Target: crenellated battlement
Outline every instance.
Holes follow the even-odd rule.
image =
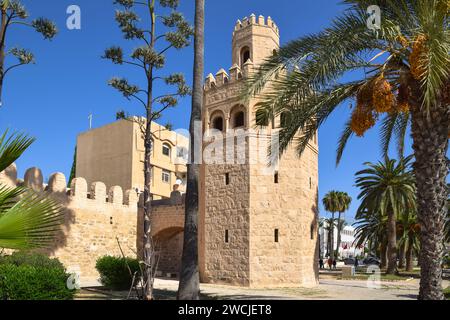
[[[107,190],[106,185],[102,182],[94,182],[89,187],[85,178],[76,178],[71,181],[70,188],[67,188],[67,180],[64,174],[59,172],[51,174],[48,180],[48,184],[44,184],[44,177],[41,169],[34,167],[26,170],[23,181],[17,178],[17,168],[14,163],[4,171],[0,173],[0,183],[12,186],[23,186],[38,192],[46,192],[62,200],[71,206],[83,205],[90,204],[95,205],[97,209],[112,207],[116,209],[124,208],[128,211],[131,209],[137,212],[138,196],[135,190],[131,189],[124,192],[120,186],[114,186]]]
[[[257,18],[255,14],[251,14],[250,17],[245,17],[241,20],[239,20],[236,22],[233,35],[237,32],[251,26],[262,26],[271,28],[278,36],[279,34],[279,29],[277,25],[275,23],[269,15],[266,20],[265,16],[259,15]]]
[[[205,81],[204,88],[206,92],[212,89],[217,89],[228,85],[233,84],[249,77],[254,68],[254,63],[249,59],[243,66],[241,69],[236,63],[230,68],[228,74],[223,68],[218,71],[215,76],[211,73],[207,76]]]

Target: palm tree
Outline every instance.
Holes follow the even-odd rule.
[[[415,209],[415,181],[413,173],[409,169],[412,156],[398,161],[386,158],[385,161],[377,164],[365,163],[368,168],[356,173],[356,186],[361,189],[358,199],[362,200],[357,212],[377,213],[387,217],[388,259],[387,274],[393,274],[397,272],[397,236],[396,232],[397,224],[397,218],[406,212]]]
[[[385,115],[382,131],[382,146],[389,146],[389,142],[394,134],[399,138],[401,150],[407,126],[411,124],[415,160],[414,168],[417,184],[418,219],[421,226],[421,270],[420,299],[444,299],[442,284],[443,232],[446,213],[448,163],[446,157],[450,123],[450,56],[449,8],[447,0],[343,0],[348,8],[332,25],[320,33],[303,37],[284,46],[264,63],[249,81],[244,95],[248,97],[260,94],[259,112],[274,118],[287,111],[290,115],[283,124],[280,134],[280,147],[284,151],[293,139],[297,141],[299,155],[304,150],[318,129],[335,109],[344,102],[353,99],[357,101],[338,147],[338,163],[347,142],[354,134],[361,136],[375,124],[380,115]],[[372,5],[378,5],[382,14],[381,25],[369,29],[367,9]],[[352,77],[343,77],[351,73]]]
[[[322,201],[323,203],[324,209],[332,214],[332,216],[329,225],[330,230],[329,233],[329,240],[330,242],[329,251],[331,259],[334,260],[335,256],[334,243],[334,226],[336,222],[335,221],[335,213],[340,211],[339,192],[337,191],[330,191],[330,192],[326,194]]]
[[[198,245],[198,231],[199,185],[199,165],[194,161],[197,148],[197,144],[202,142],[193,140],[202,118],[203,90],[204,62],[204,15],[205,5],[204,0],[195,0],[195,8],[194,73],[194,81],[192,99],[192,107],[190,125],[191,147],[190,154],[191,152],[190,162],[188,165],[187,188],[185,216],[184,243],[182,261],[182,267],[178,295],[178,299],[183,300],[198,300],[200,291],[199,284]]]
[[[62,219],[62,211],[60,205],[54,201],[46,198],[43,194],[39,195],[22,187],[9,187],[0,184],[0,248],[14,249],[18,250],[22,249],[45,248],[53,242],[57,231],[59,230]],[[0,136],[0,173],[8,168],[13,162],[19,158],[22,154],[35,140],[22,134],[15,134],[8,136],[7,131]]]
[[[386,227],[387,218],[378,213],[372,213],[365,212],[357,212],[356,218],[357,220],[354,225],[356,226],[355,233],[355,243],[356,247],[364,245],[368,248],[369,252],[372,252],[381,257],[381,268],[386,268],[386,250],[387,246]]]
[[[419,240],[420,232],[420,225],[418,224],[416,212],[412,211],[406,211],[403,215],[398,224],[398,229],[400,236],[399,245],[404,247],[406,250],[405,254],[406,264],[406,271],[413,271],[413,260],[414,254],[418,253],[420,249],[420,244]]]
[[[337,244],[336,255],[338,255],[340,246],[341,244],[341,233],[345,225],[345,220],[341,218],[342,214],[348,210],[350,206],[352,199],[346,192],[339,192],[338,195],[339,206],[339,210],[338,212],[339,214],[337,224]]]

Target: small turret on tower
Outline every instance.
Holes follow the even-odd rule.
[[[234,29],[233,36],[232,51],[233,65],[237,64],[242,70],[245,63],[250,60],[256,65],[261,64],[264,60],[272,55],[279,47],[280,42],[279,33],[279,29],[270,16],[266,19],[261,15],[257,18],[255,14],[252,14],[249,18],[247,17],[237,21]]]

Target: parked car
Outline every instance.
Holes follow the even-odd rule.
[[[347,265],[354,265],[355,263],[355,258],[346,258],[348,259],[344,259],[344,264]]]
[[[366,265],[377,265],[379,266],[381,264],[379,259],[378,258],[373,256],[370,256],[368,257],[363,260],[363,264]]]

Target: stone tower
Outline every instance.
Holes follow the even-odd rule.
[[[279,48],[279,29],[270,17],[250,15],[235,25],[232,43],[232,57],[233,65],[227,73],[223,68],[214,76],[209,74],[205,83],[203,122],[206,139],[204,146],[204,162],[201,169],[201,197],[199,227],[201,280],[205,282],[220,283],[254,287],[287,286],[313,286],[317,284],[318,275],[317,264],[318,251],[317,230],[318,150],[316,137],[309,145],[300,159],[297,155],[294,146],[281,156],[272,167],[268,166],[267,149],[279,127],[280,117],[256,127],[256,98],[244,104],[239,98],[244,79],[266,58]]]

